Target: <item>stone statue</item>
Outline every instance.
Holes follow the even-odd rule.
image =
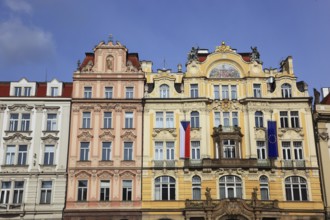
[[[251,61],[255,61],[260,64],[264,63],[260,60],[260,54],[258,50],[257,51],[257,47],[251,47],[252,52],[250,56]]]
[[[113,71],[113,57],[112,56],[108,56],[106,60],[107,71],[108,70]]]
[[[191,50],[188,54],[188,62],[194,60],[198,60],[198,53],[199,47],[195,48],[193,46]]]
[[[252,196],[252,200],[255,201],[257,200],[257,192],[258,190],[256,186],[255,188],[253,188]]]
[[[314,88],[313,90],[315,99],[314,104],[319,104],[320,102],[320,92],[319,92]]]
[[[205,196],[207,201],[211,201],[212,200],[210,191],[212,190],[208,187],[206,189]]]

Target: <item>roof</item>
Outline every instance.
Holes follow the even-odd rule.
[[[330,93],[324,98],[323,99],[320,103],[323,104],[330,105]]]

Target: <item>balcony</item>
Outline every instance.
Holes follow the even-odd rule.
[[[245,168],[258,167],[258,160],[256,159],[239,159],[235,158],[231,159],[213,159],[205,158],[199,162],[192,160],[186,159],[184,162],[184,166],[187,168],[193,168],[197,167],[208,168]]]
[[[282,167],[287,168],[304,168],[306,167],[305,160],[282,160]]]
[[[175,168],[176,166],[177,161],[175,160],[153,160],[153,167],[156,168]]]

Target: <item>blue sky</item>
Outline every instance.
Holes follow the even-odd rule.
[[[252,1],[242,0],[189,0],[169,0],[165,1],[155,0],[92,0],[0,0],[0,81],[16,81],[23,77],[33,81],[45,81],[47,72],[47,79],[57,78],[62,81],[71,81],[78,59],[83,60],[85,52],[91,52],[94,46],[103,40],[107,42],[109,34],[126,46],[130,52],[138,52],[141,60],[153,60],[153,70],[163,68],[165,58],[167,67],[175,70],[178,63],[185,64],[189,50],[193,47],[208,48],[211,52],[223,41],[239,52],[249,52],[251,46],[257,46],[264,64],[263,68],[278,68],[280,61],[290,55],[293,57],[294,70],[299,80],[305,80],[311,88],[330,87],[330,59],[328,55],[330,51],[330,0],[256,0]]]

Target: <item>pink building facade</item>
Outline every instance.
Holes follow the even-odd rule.
[[[69,153],[68,160],[68,178],[66,204],[64,212],[64,219],[70,220],[79,219],[106,219],[128,219],[141,219],[141,205],[142,127],[142,119],[143,107],[142,102],[145,78],[141,70],[138,54],[134,53],[129,53],[125,46],[110,41],[106,43],[102,42],[94,48],[94,53],[86,53],[86,57],[74,73],[73,84]]]

